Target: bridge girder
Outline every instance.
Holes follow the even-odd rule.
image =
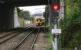
[[[28,6],[41,5],[47,5],[48,4],[48,0],[5,0],[7,1],[3,0],[1,1],[0,2],[1,4],[5,4],[6,3],[11,4],[15,6]]]

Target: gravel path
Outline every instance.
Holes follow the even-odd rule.
[[[48,35],[43,33],[40,33],[37,40],[36,44],[34,45],[34,49],[32,50],[45,50],[49,47],[48,42]]]

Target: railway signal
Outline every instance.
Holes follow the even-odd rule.
[[[59,17],[60,7],[60,0],[49,0],[49,5],[50,9],[49,13],[50,11],[50,20],[51,24],[56,24]]]
[[[60,0],[49,0],[50,8],[51,6],[51,11],[56,12],[58,12],[60,9]]]
[[[62,30],[58,28],[59,26],[59,21],[58,23],[60,9],[60,0],[49,0],[49,6],[50,10],[49,8],[50,15],[49,13],[50,17],[49,15],[50,20],[49,20],[51,25],[55,28],[52,28],[51,31],[52,35],[53,34],[54,39],[52,40],[54,40],[53,43],[53,50],[58,50],[58,35],[60,35],[61,31]]]
[[[51,6],[51,10],[54,12],[59,12],[60,8],[60,4],[56,2],[54,3],[52,3]]]

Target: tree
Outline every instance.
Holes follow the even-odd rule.
[[[49,16],[49,11],[48,7],[49,9],[48,4],[45,9],[45,13],[44,11],[43,16],[45,17],[45,21],[46,25],[48,24]]]
[[[78,47],[78,46],[81,46],[81,39],[80,38],[81,38],[81,31],[80,30],[81,30],[81,15],[80,14],[81,14],[80,10],[81,11],[80,7],[81,8],[80,4],[81,5],[81,3],[80,3],[81,1],[79,0],[79,3],[78,0],[66,0],[67,3],[66,3],[66,13],[67,13],[67,16],[65,16],[66,17],[66,22],[64,21],[64,23],[61,23],[61,28],[62,28],[61,41],[63,47],[71,47],[71,48],[77,46]],[[66,44],[68,44],[66,45]],[[65,23],[65,24],[64,24]]]
[[[23,18],[27,20],[30,20],[31,19],[30,15],[31,16],[29,11],[23,11],[18,8],[17,7],[18,15],[20,18]]]
[[[30,20],[30,15],[29,11],[22,11],[22,16],[23,14],[24,19]]]

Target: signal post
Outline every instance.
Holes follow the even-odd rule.
[[[51,32],[54,38],[53,37],[52,47],[53,45],[53,50],[58,50],[58,36],[60,35],[61,31],[61,29],[59,27],[59,20],[58,22],[59,17],[60,5],[60,0],[48,0],[49,8],[49,14],[50,12],[49,16],[50,20],[49,18],[50,22],[50,24],[53,25],[53,29],[52,27]]]

